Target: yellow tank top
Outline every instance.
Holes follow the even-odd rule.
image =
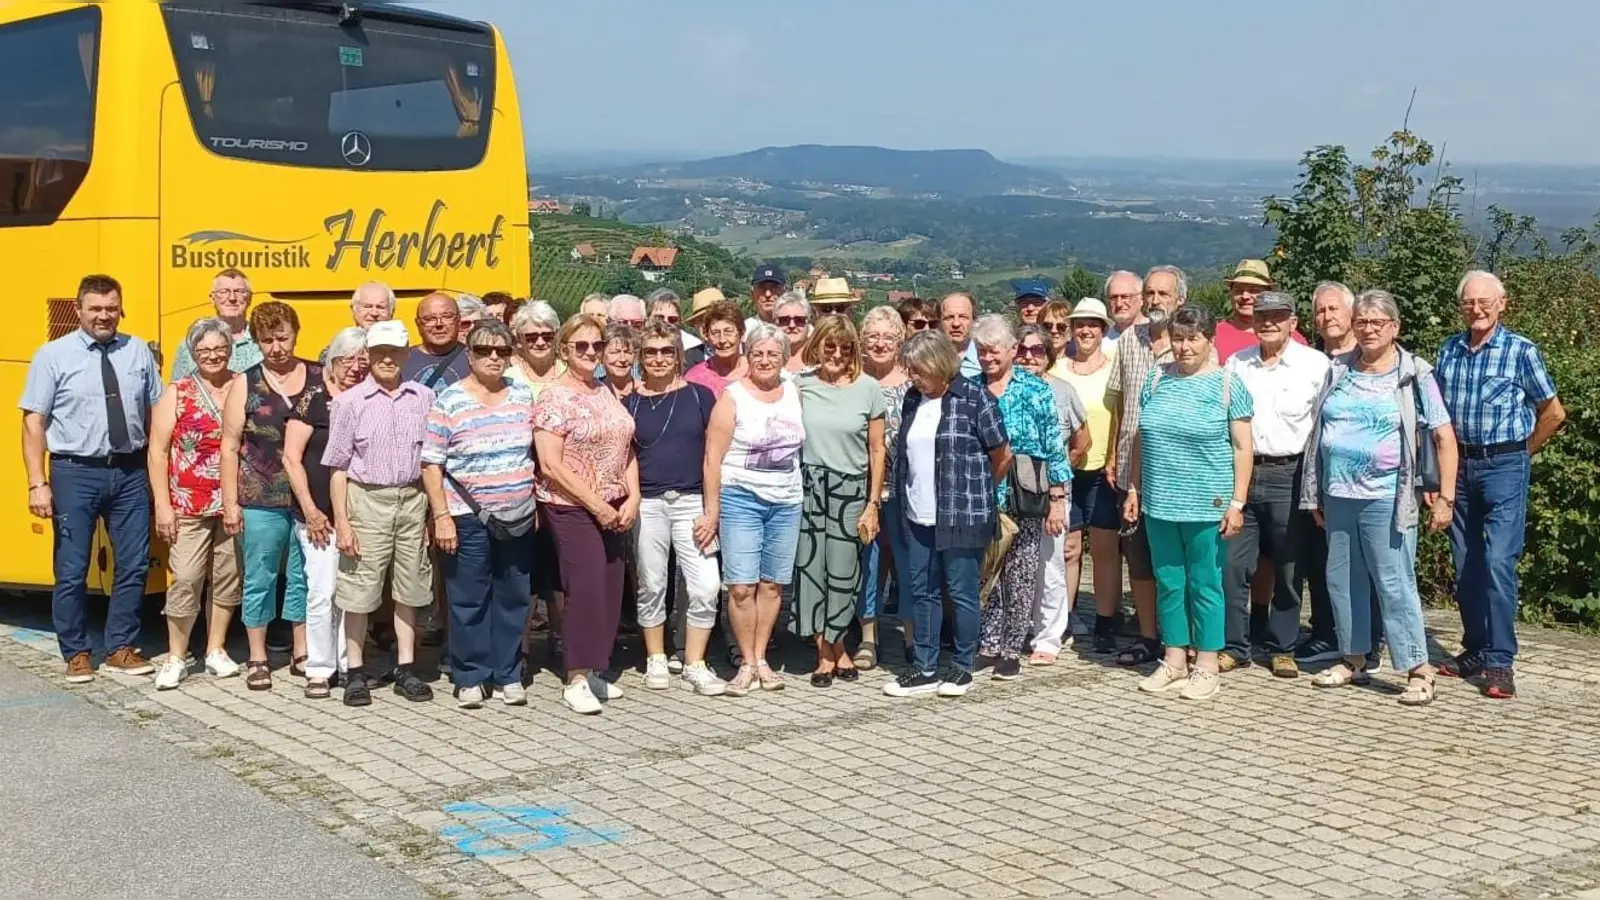
[[[1110,443],[1112,419],[1112,408],[1107,398],[1107,386],[1115,364],[1114,350],[1105,354],[1105,363],[1093,373],[1082,375],[1072,372],[1072,362],[1068,357],[1059,360],[1049,372],[1071,385],[1086,409],[1091,445],[1080,471],[1098,471],[1105,466]]]

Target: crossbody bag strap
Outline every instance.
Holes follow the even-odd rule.
[[[441,466],[444,476],[452,484],[463,501],[468,507],[474,517],[482,519],[482,511],[481,507],[466,488],[448,470]]]
[[[459,344],[442,360],[437,364],[423,386],[432,390],[444,373],[464,349],[463,345]]]

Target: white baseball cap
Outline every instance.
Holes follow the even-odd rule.
[[[366,347],[370,348],[386,346],[390,347],[405,348],[409,346],[409,334],[404,323],[398,320],[388,320],[375,323],[368,328],[366,338]]]

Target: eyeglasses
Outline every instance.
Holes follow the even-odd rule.
[[[682,317],[675,315],[660,315],[655,318],[658,320],[675,326],[680,323]]]
[[[897,338],[893,335],[875,334],[868,334],[863,337],[863,342],[866,346],[875,347],[891,347],[897,342]]]
[[[1497,298],[1472,298],[1458,300],[1459,307],[1464,310],[1483,309],[1491,309]]]
[[[748,355],[750,360],[755,361],[779,361],[783,359],[782,354],[776,351],[770,350],[754,351]]]
[[[512,357],[513,353],[513,349],[508,347],[496,346],[475,346],[470,348],[474,356],[481,358],[486,358],[493,356],[502,359],[508,359]]]
[[[776,323],[781,327],[789,328],[798,327],[804,327],[807,323],[807,319],[803,316],[782,316],[775,319]]]
[[[1120,293],[1118,294],[1110,294],[1107,298],[1108,302],[1127,301],[1132,301],[1140,298],[1142,294],[1136,293]]]
[[[229,356],[231,352],[231,347],[222,347],[220,348],[195,348],[192,355],[197,359],[210,359],[225,358]]]
[[[676,356],[677,350],[672,347],[645,347],[641,352],[641,356],[646,359],[657,358],[668,358]]]
[[[551,331],[530,331],[521,333],[522,339],[526,342],[532,344],[552,342],[555,337],[555,332]]]
[[[584,341],[574,340],[568,342],[568,346],[578,355],[583,356],[601,352],[604,347],[604,341]]]
[[[613,323],[626,326],[637,329],[643,327],[646,320],[630,318],[614,317],[609,320]]]
[[[1379,318],[1377,319],[1360,319],[1354,320],[1353,325],[1355,328],[1366,329],[1379,329],[1395,321],[1389,318]]]
[[[908,325],[911,330],[918,331],[927,329],[930,325],[930,320],[923,318],[914,318],[909,321]]]
[[[247,289],[216,289],[211,294],[216,297],[250,298],[254,293]]]
[[[1018,357],[1038,357],[1042,358],[1047,356],[1047,351],[1045,347],[1041,345],[1022,345],[1018,347],[1017,354]]]
[[[459,316],[456,314],[443,313],[424,317],[419,317],[418,322],[423,325],[435,325],[452,323],[459,320]]]
[[[725,326],[723,327],[714,327],[706,332],[706,338],[713,340],[737,340],[739,337],[739,330],[733,326]]]

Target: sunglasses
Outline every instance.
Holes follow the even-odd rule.
[[[1023,345],[1018,348],[1017,355],[1020,357],[1047,357],[1047,352],[1045,347],[1038,345]]]
[[[508,347],[492,346],[475,346],[471,348],[473,355],[481,359],[493,356],[502,359],[510,359],[513,354],[513,349]]]
[[[908,324],[911,330],[918,331],[927,329],[930,325],[930,321],[927,319],[912,318]]]
[[[601,352],[605,345],[605,341],[587,341],[576,340],[568,342],[568,346],[579,355],[588,355]]]
[[[652,358],[668,358],[676,356],[676,350],[672,347],[645,347],[641,352],[642,356],[647,359]]]
[[[776,323],[781,327],[804,327],[807,323],[807,319],[803,316],[783,316],[775,318]]]
[[[526,342],[531,344],[538,343],[547,343],[553,341],[556,332],[550,331],[529,331],[521,334],[522,339]]]
[[[1070,332],[1071,326],[1067,323],[1048,323],[1043,326],[1050,334],[1064,334]]]
[[[677,315],[661,315],[656,317],[656,319],[671,325],[678,325],[682,319]]]

